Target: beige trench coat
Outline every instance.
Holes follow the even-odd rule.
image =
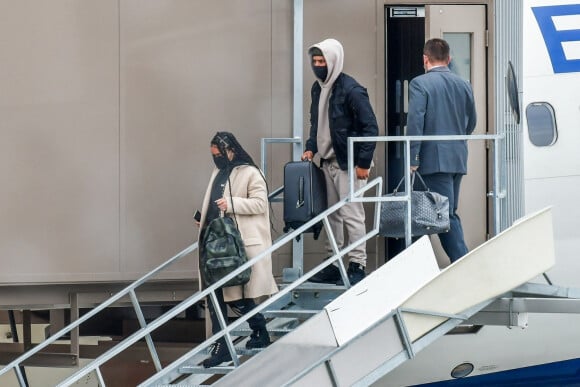
[[[235,210],[235,216],[246,250],[249,259],[256,256],[272,245],[271,238],[267,186],[259,170],[253,166],[243,165],[234,168],[230,174],[231,190],[231,197],[229,183],[225,185],[224,196],[228,202],[226,214],[233,217],[232,209]],[[273,294],[278,291],[272,272],[272,265],[271,256],[267,256],[252,266],[252,271],[250,281],[244,287],[243,297],[248,298],[256,298]],[[216,168],[212,173],[203,201],[201,214],[200,229],[203,229],[210,199],[213,182],[219,170]],[[227,302],[242,299],[242,286],[235,286],[223,288],[224,300]]]

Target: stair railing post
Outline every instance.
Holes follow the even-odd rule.
[[[226,321],[226,316],[223,315],[221,308],[214,289],[209,293],[213,307],[219,322],[221,330],[222,331],[226,330],[228,324]],[[235,347],[231,338],[230,331],[221,336],[225,341],[235,366],[237,368],[240,364]],[[214,287],[214,285],[211,286]]]
[[[138,299],[134,290],[130,290],[130,298],[141,328],[146,328],[147,324],[138,300]],[[156,349],[153,342],[151,334],[147,333],[145,337],[146,342],[148,347],[156,369],[158,373],[162,368]]]
[[[71,330],[70,335],[70,349],[71,353],[76,355],[77,359],[80,354],[79,337],[79,332],[80,328],[81,327],[77,326]],[[78,293],[74,292],[69,294],[70,304],[70,315],[71,323],[79,319]]]

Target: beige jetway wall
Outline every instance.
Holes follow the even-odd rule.
[[[212,166],[208,145],[215,130],[233,130],[258,163],[260,138],[292,136],[292,91],[293,0],[271,0],[152,1],[127,0],[39,1],[0,1],[0,25],[2,61],[0,67],[0,167],[1,173],[0,216],[0,284],[17,284],[119,281],[137,278],[197,239],[191,216],[201,201]],[[382,121],[381,59],[383,52],[377,51],[382,9],[375,1],[324,0],[304,3],[304,47],[331,36],[343,41],[346,53],[345,70],[368,88],[372,103]],[[271,189],[282,185],[282,165],[292,157],[288,145],[272,145],[269,151],[269,182]],[[196,277],[194,257],[190,257],[164,276],[173,280]],[[304,124],[307,129],[310,84],[314,80],[308,64],[304,63]],[[306,236],[307,266],[322,245]],[[277,231],[282,231],[281,204],[273,204]],[[275,261],[277,274],[290,261],[288,252]]]

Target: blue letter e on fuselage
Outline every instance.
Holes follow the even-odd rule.
[[[531,7],[537,21],[547,48],[553,68],[554,73],[559,73],[580,72],[580,59],[567,58],[564,49],[564,43],[575,43],[580,45],[580,29],[557,29],[553,17],[564,16],[576,16],[580,17],[580,4],[575,4],[571,5],[546,6],[538,7]]]

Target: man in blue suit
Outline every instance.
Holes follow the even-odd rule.
[[[464,135],[473,133],[476,123],[476,113],[473,92],[470,84],[449,70],[450,52],[448,43],[442,39],[431,39],[424,44],[423,61],[426,73],[413,79],[409,86],[409,104],[407,122],[407,135]],[[420,172],[430,190],[449,197],[450,219],[450,231],[439,235],[442,246],[452,262],[456,261],[469,251],[465,243],[460,217],[456,214],[458,203],[461,179],[467,172],[467,159],[468,153],[466,141],[435,141],[411,142],[411,170]]]

